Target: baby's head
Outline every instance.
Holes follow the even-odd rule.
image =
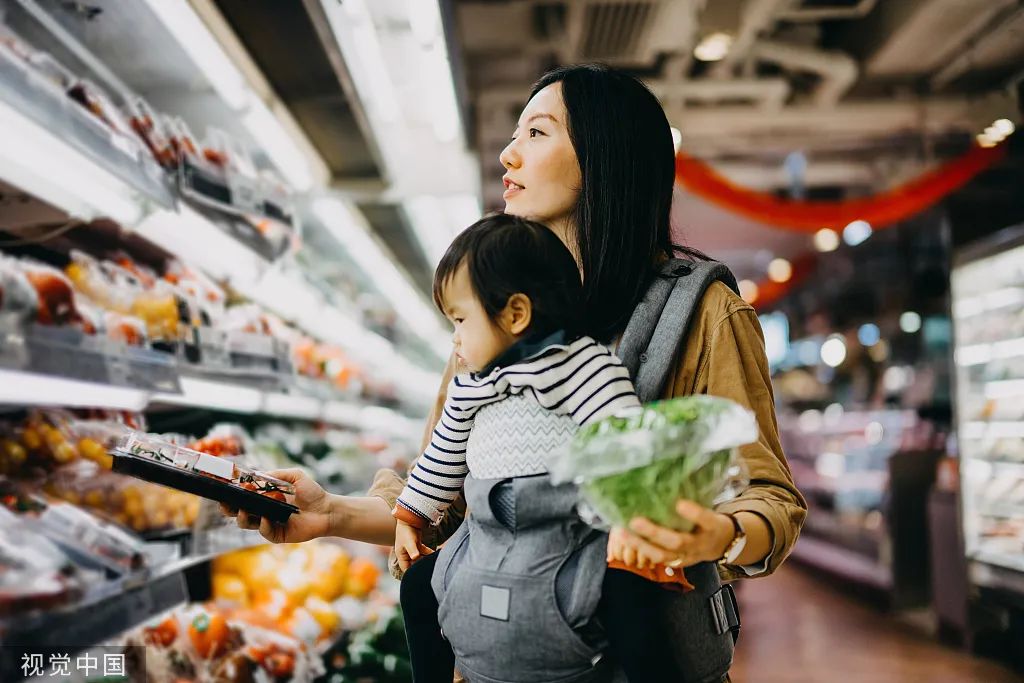
[[[453,342],[456,353],[470,370],[479,372],[524,335],[541,336],[563,329],[572,338],[581,333],[582,285],[578,265],[566,247],[552,231],[542,224],[505,214],[497,214],[482,218],[457,236],[442,258],[435,272],[433,287],[434,302],[454,326]]]

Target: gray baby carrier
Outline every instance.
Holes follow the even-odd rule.
[[[439,622],[454,649],[459,669],[470,683],[619,683],[626,680],[620,669],[604,654],[606,642],[594,619],[606,566],[607,535],[585,524],[575,513],[576,491],[572,485],[553,486],[546,475],[510,478],[478,478],[470,475],[464,487],[469,516],[440,551],[431,583],[439,602]],[[639,398],[644,403],[660,398],[698,303],[707,287],[717,279],[736,289],[735,278],[720,262],[666,261],[628,323],[616,352],[633,376]],[[703,563],[686,569],[686,576],[696,589],[687,593],[664,590],[665,620],[675,647],[676,668],[686,673],[681,683],[716,683],[724,678],[731,665],[739,620],[732,587],[722,586],[714,563]],[[555,449],[571,439],[574,428],[569,418],[546,411],[531,397],[520,394],[479,410],[466,450],[471,469],[474,448],[488,447],[497,439],[517,457],[538,457],[538,448]]]

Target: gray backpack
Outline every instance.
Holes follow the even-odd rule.
[[[688,261],[673,259],[664,264],[629,321],[615,352],[630,371],[640,400],[644,403],[660,399],[673,366],[686,339],[693,316],[707,288],[718,279],[737,292],[736,279],[725,265],[711,261]],[[735,641],[740,627],[739,613],[732,586],[722,586],[715,563],[703,563],[686,569],[686,577],[696,588],[687,594],[666,591],[665,608],[674,641],[678,644],[676,655],[680,670],[687,672],[686,683],[718,682],[725,677],[731,665]]]

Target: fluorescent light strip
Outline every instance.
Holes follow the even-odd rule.
[[[182,259],[189,265],[199,268],[215,279],[225,280],[244,293],[252,289],[269,265],[263,258],[186,204],[179,202],[178,211],[158,210],[149,215],[138,225],[136,232],[148,240]]]
[[[957,364],[963,366],[971,366],[986,363],[991,361],[1018,357],[1024,355],[1024,337],[991,343],[966,346],[956,350],[954,356]]]
[[[261,412],[271,415],[304,419],[315,419],[321,416],[324,406],[322,401],[313,397],[280,393],[268,393],[263,396],[263,402]]]
[[[186,376],[180,378],[182,394],[154,393],[154,401],[168,404],[224,410],[229,412],[250,413],[258,413],[262,405],[262,391],[248,387]]]
[[[224,102],[234,109],[241,109],[249,102],[251,95],[244,78],[187,0],[145,0],[150,9],[170,32],[184,50],[198,72],[204,74]]]
[[[246,79],[187,0],[145,0],[149,7],[186,53],[198,72],[203,74],[220,97],[238,116],[243,126],[261,147],[282,175],[298,192],[308,192],[314,185],[313,174],[307,158],[283,125],[251,88]]]
[[[987,382],[984,386],[984,394],[986,398],[992,399],[1018,397],[1024,397],[1024,380],[1001,380]]]
[[[77,407],[94,407],[133,411],[143,410],[148,401],[148,396],[146,392],[135,389],[80,381],[67,378],[12,370],[0,370],[0,404],[25,405],[47,405]]]
[[[997,422],[969,422],[964,425],[963,433],[965,438],[973,439],[990,438],[988,439],[1003,438],[1024,438],[1024,422],[1012,421],[1001,421]]]
[[[3,132],[3,143],[0,147],[0,176],[14,185],[84,221],[105,216],[125,226],[133,226],[143,215],[142,203],[131,188],[50,131],[36,123],[8,105],[0,101],[0,128]]]
[[[440,358],[447,358],[451,350],[438,316],[420,293],[399,270],[372,236],[363,221],[347,203],[336,197],[323,197],[313,201],[313,212],[322,223],[375,283],[383,295],[388,298],[407,324],[425,340]]]

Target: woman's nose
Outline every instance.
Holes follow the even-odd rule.
[[[507,169],[518,168],[521,164],[521,160],[516,148],[516,140],[512,140],[506,146],[499,155],[499,160],[503,167]]]

